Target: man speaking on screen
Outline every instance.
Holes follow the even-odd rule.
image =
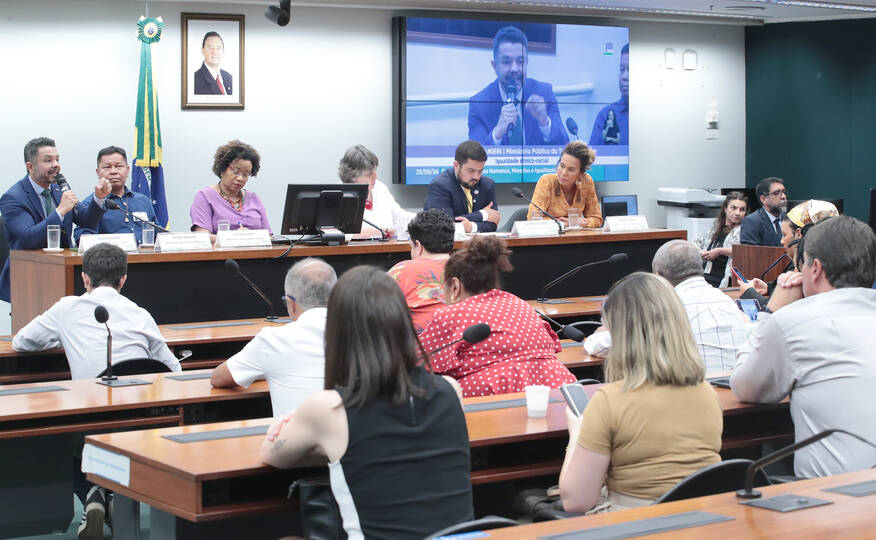
[[[565,145],[568,140],[551,84],[526,77],[528,57],[528,40],[521,30],[511,25],[500,29],[494,36],[492,65],[496,74],[496,79],[470,99],[468,120],[469,138],[485,145]]]
[[[619,145],[629,145],[629,44],[625,44],[621,50],[618,75],[618,83],[620,95],[620,99],[603,107],[597,115],[589,141],[590,146],[614,144]]]

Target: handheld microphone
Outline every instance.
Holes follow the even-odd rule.
[[[381,234],[381,236],[380,240],[382,241],[386,241],[387,239],[386,233],[385,233],[384,229],[383,229],[379,227],[375,224],[368,220],[363,217],[363,222],[378,230]]]
[[[567,117],[566,126],[569,132],[574,136],[575,136],[576,140],[581,140],[578,136],[578,126],[575,120],[571,117]]]
[[[549,217],[554,221],[558,228],[558,233],[563,234],[565,232],[561,223],[558,219],[537,205],[530,199],[525,196],[523,192],[516,186],[511,188],[512,193],[515,197],[524,199],[534,206],[535,208],[539,210],[545,215]]]
[[[515,84],[508,84],[506,87],[506,104],[515,104],[517,100],[516,101],[516,96],[517,90]],[[509,140],[512,136],[513,131],[515,128],[515,123],[513,122],[508,125],[507,133],[506,134]]]
[[[558,327],[557,334],[560,334],[567,338],[577,342],[582,342],[586,337],[584,333],[578,329],[572,326],[563,325],[545,314],[536,310],[536,313],[544,319]],[[586,323],[592,323],[595,325],[601,326],[602,322],[592,321],[581,321],[577,324]]]
[[[139,217],[132,212],[128,210],[124,209],[114,200],[107,198],[105,201],[105,208],[112,210],[120,210],[124,212],[135,221],[152,225],[154,228],[163,232],[169,233],[170,230],[151,221],[143,219]]]
[[[629,258],[626,253],[616,253],[607,259],[584,264],[576,267],[565,273],[542,287],[539,297],[537,299],[538,302],[549,302],[545,294],[547,290],[551,288],[572,276],[584,268],[606,263],[613,264],[617,264],[628,260]]]
[[[763,280],[766,275],[776,266],[784,259],[789,259],[789,266],[793,264],[789,256],[785,253],[784,253],[774,261],[764,270],[760,276],[760,279]],[[788,267],[784,270],[787,271]]]
[[[62,193],[67,191],[71,191],[71,188],[64,175],[59,172],[55,178],[57,184],[60,188]],[[77,205],[74,205],[72,210],[75,216],[77,212]]]
[[[97,305],[94,310],[94,316],[96,321],[101,324],[104,324],[107,330],[106,359],[106,368],[104,376],[100,378],[103,381],[113,381],[118,378],[112,375],[112,338],[110,330],[107,323],[109,316],[108,310],[102,305]]]
[[[433,355],[450,346],[458,343],[464,341],[469,344],[476,344],[488,338],[491,334],[491,329],[487,323],[480,323],[467,327],[464,331],[461,338],[455,340],[429,352],[429,356]]]
[[[227,271],[236,273],[239,275],[245,280],[261,299],[267,303],[269,308],[269,314],[265,319],[272,322],[279,318],[274,313],[274,308],[273,304],[260,288],[245,275],[240,271],[238,262],[233,259],[226,259],[224,264]]]

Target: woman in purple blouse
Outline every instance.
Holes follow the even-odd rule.
[[[229,220],[231,229],[266,229],[270,231],[270,225],[263,204],[255,193],[244,188],[250,178],[258,174],[260,163],[260,156],[254,148],[238,140],[233,140],[218,148],[214,156],[212,170],[219,179],[218,183],[204,187],[197,192],[190,209],[192,224],[191,231],[206,231],[211,233],[211,239],[215,238],[219,220]]]

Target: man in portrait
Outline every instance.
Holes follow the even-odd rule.
[[[621,50],[618,77],[620,99],[603,107],[597,115],[589,141],[589,146],[610,144],[629,145],[629,44],[625,44]]]
[[[232,95],[232,75],[226,71],[221,69],[220,65],[224,56],[224,42],[219,34],[214,31],[208,31],[203,38],[201,52],[203,59],[201,68],[194,73],[194,95]]]

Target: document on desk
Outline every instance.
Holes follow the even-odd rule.
[[[92,473],[101,476],[128,488],[130,481],[130,458],[98,447],[88,443],[83,446],[82,464],[81,469],[83,473]]]

